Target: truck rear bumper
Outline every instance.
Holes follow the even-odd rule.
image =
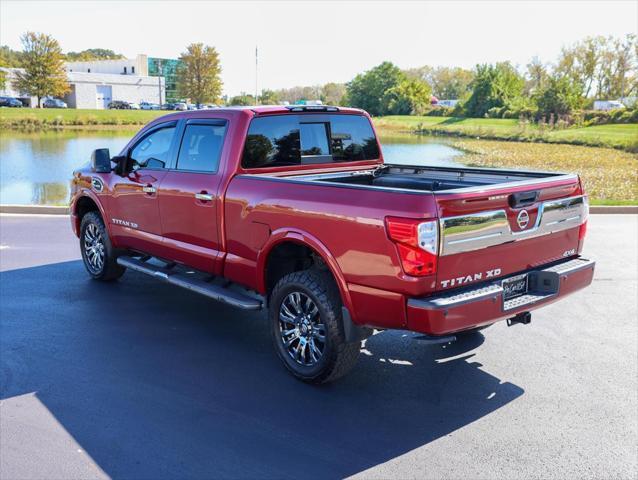
[[[589,285],[593,278],[595,262],[582,258],[574,258],[543,268],[526,271],[529,281],[529,289],[526,294],[503,301],[503,281],[508,279],[482,283],[471,288],[440,295],[409,299],[407,303],[407,326],[409,330],[434,335],[443,335],[470,329],[513,317],[519,313],[533,310],[562,298]]]

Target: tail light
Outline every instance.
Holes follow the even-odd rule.
[[[438,224],[437,220],[425,221],[392,217],[386,217],[386,226],[389,238],[396,244],[403,269],[406,274],[414,276],[424,276],[436,273],[438,256]]]
[[[583,221],[579,228],[579,241],[578,252],[581,252],[584,244],[584,240],[586,235],[588,219],[589,211],[589,206],[588,197],[584,195],[583,200],[584,204],[583,217]]]

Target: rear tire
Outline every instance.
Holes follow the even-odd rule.
[[[291,273],[281,278],[274,288],[270,298],[269,315],[272,338],[277,354],[289,372],[302,381],[315,384],[326,383],[337,379],[348,373],[355,366],[360,350],[361,342],[347,343],[345,339],[341,313],[342,303],[338,290],[330,273],[314,269],[310,269]]]
[[[80,246],[84,265],[87,271],[92,278],[103,281],[112,281],[121,277],[127,269],[117,264],[115,251],[110,240],[104,223],[98,212],[91,211],[85,214],[82,219],[80,229]]]

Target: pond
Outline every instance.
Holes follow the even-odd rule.
[[[99,131],[57,131],[33,133],[25,133],[5,131],[0,133],[0,204],[19,204],[64,205],[68,203],[69,195],[69,179],[73,170],[87,162],[92,151],[97,148],[109,148],[112,155],[120,151],[136,131],[120,130],[113,131],[101,130]],[[431,165],[440,166],[460,166],[463,152],[445,144],[443,139],[405,134],[384,135],[381,131],[380,138],[386,162],[390,163]]]

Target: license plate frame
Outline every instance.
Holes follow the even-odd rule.
[[[502,281],[501,286],[503,290],[502,297],[504,302],[519,297],[528,293],[529,287],[529,279],[527,273],[505,279]]]

